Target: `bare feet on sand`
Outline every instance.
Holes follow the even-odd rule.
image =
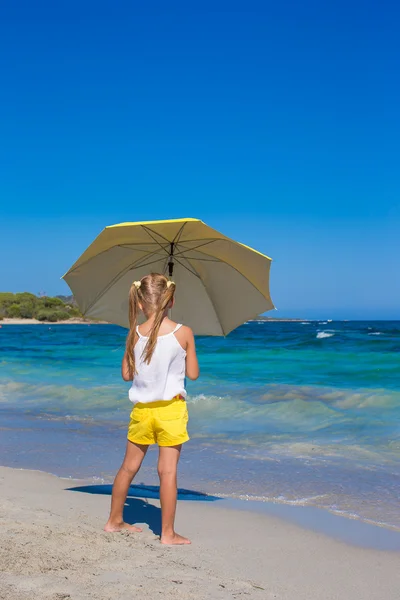
[[[118,532],[122,531],[135,532],[142,532],[142,528],[131,525],[124,522],[119,523],[115,523],[107,522],[107,523],[104,528],[104,531],[109,532]]]
[[[171,534],[163,534],[161,537],[161,544],[168,545],[186,545],[191,544],[190,540],[174,532]]]

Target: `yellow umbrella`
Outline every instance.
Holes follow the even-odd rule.
[[[175,281],[177,288],[176,300],[173,310],[172,318],[191,327],[196,335],[225,335],[247,320],[274,308],[269,292],[270,258],[242,244],[232,240],[197,219],[186,218],[173,220],[123,223],[106,227],[63,277],[70,287],[83,314],[88,317],[113,323],[128,328],[128,293],[132,282],[151,272],[164,273]]]

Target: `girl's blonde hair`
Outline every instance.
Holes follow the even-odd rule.
[[[132,283],[129,294],[129,319],[130,329],[126,343],[126,352],[129,368],[130,376],[136,375],[136,368],[134,350],[138,315],[140,308],[140,304],[146,316],[154,314],[154,322],[148,337],[146,345],[143,352],[144,361],[149,364],[153,355],[155,348],[159,331],[165,311],[174,297],[175,289],[175,283],[168,280],[163,274],[151,273],[140,280]]]

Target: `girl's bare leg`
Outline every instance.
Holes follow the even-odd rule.
[[[113,485],[110,516],[104,528],[108,532],[115,532],[123,530],[127,530],[135,532],[139,532],[143,529],[128,524],[123,521],[123,511],[129,487],[133,479],[139,470],[148,448],[148,446],[136,444],[128,441],[127,444],[125,457],[121,467],[117,474]]]
[[[171,447],[159,447],[158,473],[160,480],[160,497],[162,517],[162,523],[161,544],[191,544],[189,540],[175,533],[174,526],[177,497],[177,467],[182,445]]]

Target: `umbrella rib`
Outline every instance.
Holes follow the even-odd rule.
[[[232,240],[221,238],[192,238],[194,239],[189,239],[178,243],[181,245],[188,243],[195,242],[203,242],[206,244],[216,241],[232,241]]]
[[[156,263],[160,261],[160,260],[158,257],[157,259],[149,262],[147,262],[140,264],[131,265],[131,267],[140,268],[148,266]]]
[[[173,243],[177,245],[182,234],[183,230],[187,223],[187,220],[186,223],[185,221],[176,235],[173,241]]]
[[[206,262],[211,262],[220,263],[224,262],[220,259],[203,258],[193,257],[192,257],[185,255],[182,257],[188,260],[196,260]]]
[[[96,296],[94,300],[90,303],[85,312],[91,309],[94,304],[103,296],[122,275],[132,269],[132,267],[139,267],[148,266],[157,262],[157,260],[146,263],[140,264],[140,261],[144,258],[148,258],[157,254],[158,250],[156,250],[146,257],[142,257],[130,265],[119,272],[100,293]],[[164,247],[149,233],[148,228],[142,226],[152,238],[157,245],[168,255],[168,253]],[[177,260],[178,263],[187,270],[193,275],[200,278],[197,272],[191,270],[178,259]],[[210,242],[205,243],[210,243],[215,240],[211,240]]]
[[[151,238],[163,248],[163,247],[159,241],[149,232],[151,232],[155,235],[157,235],[163,239],[169,246],[170,242],[167,238],[166,238],[157,232],[156,232],[149,228],[143,225],[141,227],[146,231]]]
[[[147,251],[142,250],[142,252],[146,252],[146,256],[152,255],[151,256],[158,254],[159,256],[163,256],[164,258],[164,252],[162,253],[158,250],[160,249],[157,249],[155,250],[149,254],[149,252]],[[117,246],[126,249],[132,249],[133,251],[137,251],[137,249],[131,248],[128,246],[119,245]]]
[[[96,303],[112,286],[120,277],[122,275],[130,270],[131,266],[131,265],[128,267],[126,267],[117,274],[109,283],[93,300],[88,306],[85,312],[85,315]]]
[[[150,254],[149,254],[144,257],[142,257],[135,262],[130,265],[130,270],[133,267],[137,268],[141,267],[146,266],[149,264],[153,264],[159,260],[160,260],[159,256],[155,261],[151,261],[148,263],[145,262],[141,263],[141,261],[144,261],[152,257],[157,256],[158,252],[154,252]]]
[[[71,273],[89,262],[94,258],[99,256],[109,251],[114,247],[119,247],[127,249],[130,249],[131,246],[141,246],[145,244],[156,244],[164,251],[169,255],[169,250],[167,252],[166,248],[147,231],[149,228],[142,226],[147,232],[153,241],[154,242],[141,242],[123,245],[124,244],[117,244],[98,253],[94,256],[84,261],[78,265],[72,267],[67,271],[66,275]],[[218,237],[196,247],[195,249],[199,247],[210,243],[214,241],[218,241]],[[198,239],[193,240],[189,240],[186,242],[179,242],[180,247],[184,243],[201,241]],[[169,249],[170,241],[166,240],[166,245],[167,243]],[[189,251],[189,248],[185,249]]]
[[[219,262],[227,265],[234,270],[250,283],[265,299],[266,297],[262,291],[247,277],[240,271],[230,263],[227,260],[219,259],[215,262]],[[193,248],[187,248],[186,251],[194,250],[203,246],[211,243],[215,241],[230,241],[232,240],[227,240],[215,238],[216,239],[212,239],[205,243]],[[186,256],[187,260],[201,260],[206,261],[207,259],[194,258],[194,256],[190,259]],[[178,245],[183,245],[183,242]],[[184,253],[182,250],[180,254]],[[189,240],[192,241],[197,241],[195,240]],[[192,264],[190,265],[194,268]],[[201,240],[196,240],[199,241]]]
[[[257,285],[242,272],[233,265],[227,261],[222,259],[218,259],[217,261],[210,261],[217,262],[227,265],[241,276],[254,288],[267,300],[271,301],[270,294],[268,288],[268,298],[264,292],[259,289]],[[200,260],[207,261],[207,259],[194,258],[184,257],[189,261],[195,261]],[[191,267],[195,270],[195,268],[191,262],[190,263]]]
[[[118,273],[115,276],[109,283],[94,299],[89,305],[84,313],[87,313],[93,306],[112,286],[122,275],[130,271],[134,267],[139,267],[147,265],[141,265],[140,262],[144,258],[149,258],[157,253],[156,251],[144,257],[140,257],[137,261],[135,261],[128,266],[123,269]],[[148,264],[152,264],[158,261],[156,260]]]
[[[184,264],[181,260],[177,259],[177,261],[181,266],[187,270],[193,275],[198,278],[201,279],[197,272],[194,269],[193,271]]]
[[[140,246],[155,245],[159,246],[161,245],[160,242],[157,241],[153,242],[147,241],[149,242],[127,243],[129,244],[117,244],[114,246],[112,247],[119,247],[123,248],[130,249],[135,246]]]
[[[208,241],[198,245],[192,248],[186,248],[184,245],[184,250],[179,252],[178,253],[177,255],[181,254],[185,251],[192,251],[204,246],[208,245],[214,242],[215,241],[217,241],[217,239],[212,239]],[[176,245],[181,246],[183,246],[184,243],[188,243],[190,241],[200,241],[198,240],[189,240],[186,242],[181,242],[178,244]]]
[[[164,265],[163,270],[163,274],[166,275],[166,273],[168,265],[169,259],[169,255],[165,257]]]
[[[221,330],[225,337],[225,333],[224,328],[221,322],[213,300],[206,287],[201,277],[197,272],[194,266],[190,263],[193,270],[194,271],[192,271],[183,265],[181,265],[188,269],[187,270],[196,276],[200,281],[204,289],[206,294],[210,301],[213,308],[219,324],[220,324]]]
[[[126,249],[131,249],[131,246],[141,246],[145,244],[156,244],[166,251],[157,240],[154,242],[146,242],[134,243],[127,245],[120,244],[116,244],[99,252],[95,255],[84,261],[78,265],[72,267],[67,271],[63,277],[72,273],[78,269],[85,265],[95,258],[99,256],[108,252],[114,248],[118,247]]]
[[[148,234],[157,243],[160,243],[149,233],[151,232],[155,235],[157,235],[163,239],[169,246],[171,243],[171,241],[166,238],[159,233],[146,226],[142,225],[142,228],[145,229]],[[172,241],[175,245],[177,243],[181,236],[184,228],[188,222],[184,222]]]
[[[265,295],[264,292],[259,289],[254,283],[251,279],[248,278],[245,274],[230,263],[221,259],[220,260],[221,263],[226,265],[239,274],[244,279],[263,296],[264,299],[269,300],[272,302],[270,297],[269,290],[268,288],[268,299]],[[191,259],[194,260],[198,260],[196,259]]]

